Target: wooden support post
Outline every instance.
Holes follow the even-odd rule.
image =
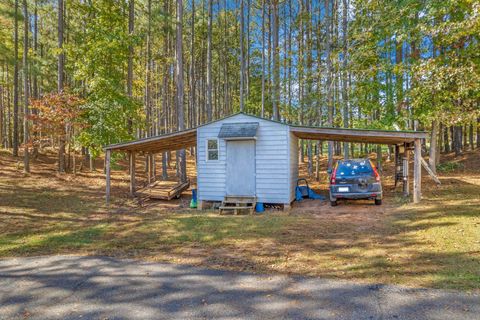
[[[398,145],[395,145],[394,148],[394,155],[395,173],[395,187],[397,187],[399,172],[401,171],[401,167],[399,165],[399,157],[400,157],[399,153],[399,149],[400,149]]]
[[[109,205],[110,203],[110,189],[111,185],[110,176],[110,164],[111,152],[110,150],[106,150],[105,159],[106,168],[105,172],[106,176],[106,204]]]
[[[152,153],[151,158],[151,163],[153,180],[156,181],[156,158],[155,153]]]
[[[204,201],[200,200],[197,200],[197,209],[200,210],[204,210],[205,205]]]
[[[403,192],[404,196],[408,197],[410,195],[409,188],[409,164],[410,152],[409,147],[406,143],[404,147],[403,164]]]
[[[152,181],[151,180],[151,155],[152,154],[148,153],[145,155],[145,159],[146,167],[145,169],[147,177],[147,185],[150,185]]]
[[[422,160],[421,153],[421,140],[419,139],[415,139],[414,146],[414,173],[413,194],[413,202],[415,203],[419,203],[421,199],[421,158]]]
[[[441,184],[441,182],[436,175],[435,175],[430,167],[426,161],[425,161],[422,156],[421,161],[421,163],[423,167],[429,174],[435,182],[439,185]]]
[[[129,163],[130,169],[129,167],[130,175],[130,194],[132,197],[135,196],[136,184],[136,168],[135,164],[136,160],[136,155],[135,151],[131,151],[129,154]]]

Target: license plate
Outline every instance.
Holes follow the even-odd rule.
[[[338,192],[348,192],[349,190],[349,188],[347,187],[338,187]]]

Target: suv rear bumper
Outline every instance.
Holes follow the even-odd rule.
[[[382,191],[377,192],[372,192],[352,193],[334,193],[330,192],[330,201],[335,201],[338,199],[382,199],[383,195]]]

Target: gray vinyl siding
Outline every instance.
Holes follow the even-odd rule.
[[[289,162],[290,160],[289,169],[289,175],[290,179],[289,183],[290,191],[290,202],[295,199],[295,188],[297,183],[299,166],[298,165],[299,158],[298,153],[299,148],[298,141],[299,139],[291,132],[289,132],[289,139],[290,137],[289,146],[290,146],[289,151]]]
[[[206,161],[206,140],[210,138],[216,139],[223,123],[248,122],[259,122],[255,145],[256,191],[257,201],[267,203],[289,203],[291,195],[289,157],[290,151],[288,147],[289,141],[289,126],[273,122],[241,114],[199,127],[197,133],[197,177],[198,199],[206,201],[222,201],[226,193],[226,141],[219,138],[219,159],[215,161]]]

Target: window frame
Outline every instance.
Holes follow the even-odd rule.
[[[213,138],[206,138],[205,142],[206,156],[206,162],[217,161],[219,161],[219,155],[220,157],[219,151],[220,147],[219,143],[219,139],[215,137],[216,138],[211,137]],[[215,149],[209,149],[208,142],[212,140],[215,140],[217,144],[217,148]],[[217,159],[209,159],[209,151],[217,151]]]

